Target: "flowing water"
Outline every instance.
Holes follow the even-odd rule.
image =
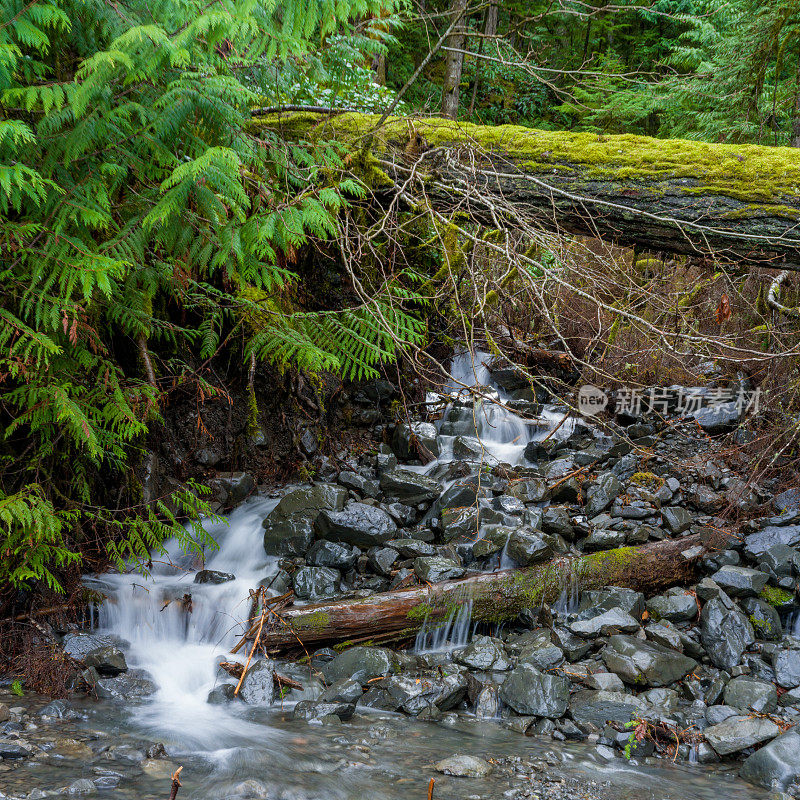
[[[129,666],[147,669],[158,687],[157,693],[139,704],[114,705],[109,702],[86,703],[91,728],[121,740],[134,735],[164,742],[171,759],[184,765],[182,800],[215,800],[231,795],[231,787],[250,778],[281,790],[269,795],[290,800],[407,800],[425,797],[429,778],[437,778],[437,800],[466,797],[499,798],[513,785],[501,772],[494,778],[464,782],[432,772],[431,762],[454,753],[468,753],[489,758],[518,756],[532,758],[557,749],[560,774],[598,781],[612,781],[614,798],[637,800],[649,798],[750,800],[767,794],[705,767],[674,766],[663,762],[635,767],[619,759],[607,764],[590,747],[526,738],[490,722],[462,716],[445,724],[427,723],[383,712],[340,725],[314,725],[291,720],[290,705],[263,709],[240,704],[209,705],[205,698],[219,680],[217,665],[243,633],[250,608],[250,591],[276,569],[275,560],[263,555],[262,520],[276,506],[277,498],[253,498],[236,509],[224,524],[208,524],[220,548],[206,556],[205,568],[232,573],[236,579],[219,585],[192,583],[199,566],[171,546],[169,557],[154,565],[151,579],[131,574],[95,576],[90,582],[110,598],[99,610],[98,629],[124,639]],[[562,410],[545,408],[538,420],[525,419],[494,401],[506,402],[508,395],[491,383],[484,353],[473,360],[467,355],[456,358],[449,392],[465,391],[464,387],[488,386],[487,396],[477,402],[473,414],[466,415],[455,397],[443,414],[440,429],[445,429],[457,408],[460,425],[479,439],[488,457],[514,464],[521,463],[526,443],[545,436],[564,418]],[[470,606],[465,604],[445,626],[421,631],[416,644],[419,651],[439,651],[465,644],[471,631]],[[125,783],[112,794],[142,799],[164,795],[146,776],[139,776],[132,791]],[[448,464],[457,435],[445,433],[443,453],[436,462],[419,469],[435,474]],[[577,588],[565,587],[564,609],[575,605]],[[186,607],[185,594],[191,594],[191,614]]]

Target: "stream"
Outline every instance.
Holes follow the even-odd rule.
[[[357,713],[348,723],[311,723],[292,719],[292,705],[307,695],[297,690],[271,707],[261,708],[240,703],[210,704],[206,699],[221,679],[218,664],[243,633],[250,608],[249,592],[277,571],[277,558],[264,555],[262,520],[277,504],[284,489],[267,496],[254,496],[240,505],[222,522],[206,526],[220,548],[209,554],[203,568],[234,574],[236,579],[218,585],[193,583],[197,566],[171,543],[168,557],[154,564],[150,579],[136,574],[105,574],[88,577],[87,583],[110,598],[99,609],[95,633],[120,638],[129,667],[144,670],[157,688],[154,694],[136,701],[84,700],[76,703],[80,718],[60,722],[61,735],[89,742],[95,752],[103,741],[142,750],[142,742],[163,742],[170,765],[183,765],[180,800],[216,800],[239,797],[260,797],[284,800],[426,800],[430,778],[435,778],[435,800],[508,797],[613,798],[620,800],[757,800],[770,794],[736,778],[736,765],[704,766],[650,758],[629,762],[620,757],[605,759],[594,743],[573,743],[520,735],[497,721],[477,718],[470,710],[447,714],[435,723],[386,712]],[[568,435],[574,423],[560,406],[544,406],[533,420],[524,418],[504,404],[534,407],[493,384],[482,353],[473,360],[467,355],[455,358],[448,392],[469,394],[465,387],[486,386],[485,397],[474,405],[458,398],[445,408],[438,423],[440,454],[432,463],[411,468],[447,482],[464,437],[476,434],[486,463],[523,464],[526,444],[549,435]],[[95,779],[103,774],[97,764],[68,758],[36,760],[0,777],[3,792],[62,787],[80,777]],[[164,770],[143,771],[134,757],[128,763],[106,762],[118,772],[118,784],[106,790],[100,780],[97,796],[167,799],[170,782]],[[443,651],[466,644],[472,631],[467,606],[453,620],[434,630],[423,630],[417,640],[417,652]],[[456,778],[436,773],[432,763],[456,753],[480,756],[497,765],[488,778]],[[181,598],[192,594],[192,613],[187,614]],[[496,568],[508,566],[504,553],[498,554]],[[11,706],[20,705],[19,698],[3,698]],[[313,697],[314,680],[309,680],[308,697]],[[571,604],[567,591],[561,602]]]

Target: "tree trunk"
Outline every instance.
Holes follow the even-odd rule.
[[[523,569],[477,574],[463,579],[383,593],[364,599],[339,600],[287,609],[282,612],[281,619],[262,631],[260,641],[269,652],[276,652],[325,642],[362,641],[391,634],[412,636],[425,624],[445,620],[471,601],[471,620],[479,622],[495,622],[516,617],[523,610],[556,600],[563,588],[575,580],[582,589],[598,588],[608,585],[627,587],[652,593],[693,579],[702,548],[700,535],[693,535],[682,539],[661,541],[637,547],[620,548],[579,557],[560,557],[548,562]]]
[[[468,111],[467,117],[471,118],[473,114],[480,82],[481,62],[480,57],[483,53],[486,41],[495,36],[497,30],[499,9],[496,1],[492,0],[486,10],[484,24],[484,35],[481,39],[478,48],[478,55],[475,66],[475,75],[473,83],[473,88]]]
[[[800,54],[798,60],[794,101],[794,111],[792,121],[792,134],[790,146],[794,148],[800,148]]]
[[[432,118],[412,121],[390,118],[373,141],[373,152],[384,175],[369,181],[379,200],[390,202],[397,185],[415,175],[404,192],[430,203],[443,214],[455,209],[480,224],[496,227],[496,219],[504,220],[504,208],[533,217],[545,228],[601,238],[654,251],[664,251],[734,260],[783,268],[800,269],[800,160],[795,149],[787,148],[656,139],[642,136],[542,131],[514,126],[483,126]],[[259,117],[256,124],[282,131],[286,137],[313,136],[339,138],[358,146],[380,117],[353,113],[336,116],[276,115]],[[505,225],[514,226],[514,216],[506,212]]]
[[[445,60],[445,74],[442,93],[442,115],[456,120],[458,113],[460,85],[464,56],[463,52],[465,43],[465,17],[467,0],[453,0],[451,8],[451,17],[457,19],[457,23],[448,41],[448,48]]]

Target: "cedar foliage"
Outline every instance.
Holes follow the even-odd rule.
[[[124,484],[150,425],[159,419],[159,397],[169,368],[171,380],[189,372],[185,350],[210,358],[224,345],[239,357],[357,377],[374,375],[378,361],[394,358],[397,342],[420,339],[423,324],[405,309],[413,293],[396,280],[379,287],[373,306],[300,314],[285,300],[298,276],[291,270],[293,254],[311,239],[328,240],[336,234],[336,213],[365,190],[354,180],[341,177],[342,152],[325,142],[287,145],[273,137],[248,133],[249,110],[269,93],[268,77],[303,60],[310,47],[346,30],[349,20],[393,7],[377,0],[224,0],[211,4],[195,0],[129,0],[112,4],[93,0],[0,0],[0,412],[4,429],[0,453],[0,586],[19,589],[39,579],[58,590],[58,569],[80,560],[83,541],[100,531],[109,558],[120,567],[132,561],[143,565],[166,538],[176,535],[187,549],[210,544],[198,523],[185,530],[178,520],[208,511],[198,488],[192,485],[156,502],[119,508],[105,507],[98,493],[99,477]],[[172,355],[168,362],[151,357],[151,347]]]

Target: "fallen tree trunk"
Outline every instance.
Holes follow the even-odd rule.
[[[284,609],[279,618],[262,630],[260,642],[268,652],[275,652],[325,642],[364,641],[372,637],[384,637],[389,634],[413,635],[425,625],[447,620],[471,600],[473,621],[494,622],[515,618],[523,609],[554,601],[572,579],[584,590],[612,585],[653,592],[690,580],[695,575],[696,563],[703,550],[699,534],[681,539],[660,541],[637,547],[625,547],[578,557],[561,557],[529,568],[477,574],[463,579],[383,593],[363,599],[347,599]]]
[[[800,269],[800,162],[796,149],[750,145],[714,144],[675,139],[661,140],[642,136],[540,131],[516,126],[481,126],[441,119],[390,120],[373,136],[371,131],[379,119],[376,115],[346,113],[335,116],[304,113],[255,116],[253,127],[265,126],[289,138],[329,137],[343,140],[354,149],[367,144],[376,160],[366,179],[377,198],[389,199],[405,184],[404,196],[428,202],[444,214],[453,211],[482,224],[494,226],[509,206],[536,218],[545,228],[598,237],[651,250],[741,260],[774,267]]]

